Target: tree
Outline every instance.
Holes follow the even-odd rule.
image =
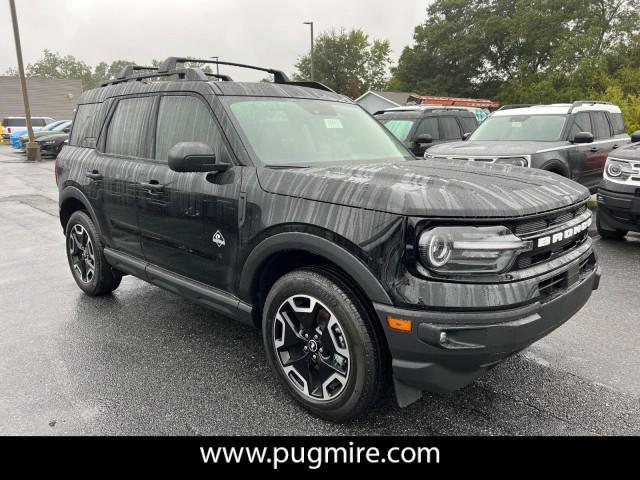
[[[342,30],[338,31],[334,30],[323,33],[316,37],[314,44],[314,79],[326,85],[339,93],[355,97],[370,89],[385,89],[387,81],[387,73],[391,62],[390,57],[390,46],[388,41],[376,39],[370,41],[369,36],[359,29],[348,31]],[[309,80],[311,76],[311,61],[310,54],[300,56],[295,66],[297,70],[293,77],[297,80]]]
[[[639,0],[486,0],[436,0],[428,9],[425,23],[416,27],[413,45],[404,49],[394,73],[393,83],[401,89],[430,94],[489,97],[505,102],[563,101],[585,97],[589,92],[603,95],[622,67],[640,66],[640,50],[638,46]]]
[[[26,76],[44,78],[73,79],[81,79],[84,89],[93,87],[93,73],[91,67],[84,62],[77,59],[71,55],[61,56],[59,53],[50,51],[45,49],[42,58],[37,61],[33,64],[28,64],[25,70]]]

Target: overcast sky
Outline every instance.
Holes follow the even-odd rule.
[[[309,29],[302,21],[313,20],[316,34],[332,28],[360,28],[372,37],[389,39],[393,51],[391,56],[395,62],[405,46],[411,43],[414,27],[425,21],[427,0],[153,0],[16,0],[25,64],[32,63],[40,57],[44,49],[72,55],[93,66],[102,61],[125,59],[146,65],[152,58],[162,59],[168,56],[208,57],[218,55],[220,59],[283,69],[288,73],[293,72],[297,57],[309,50]],[[8,0],[0,0],[0,74],[16,64]],[[239,80],[257,80],[264,75],[225,68],[227,72]]]

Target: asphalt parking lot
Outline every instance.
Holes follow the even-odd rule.
[[[9,147],[0,146],[0,429],[0,434],[140,434],[211,435],[244,434],[286,435],[357,434],[427,435],[524,434],[563,435],[640,434],[640,235],[630,235],[626,241],[617,243],[594,238],[604,271],[601,286],[583,310],[561,328],[517,356],[496,367],[471,386],[450,395],[425,395],[423,399],[406,409],[398,408],[391,393],[378,408],[359,420],[341,426],[312,418],[287,396],[266,364],[259,333],[130,276],[112,296],[94,300],[82,294],[69,273],[64,250],[64,239],[57,216],[57,197],[52,160],[33,165],[10,153]]]

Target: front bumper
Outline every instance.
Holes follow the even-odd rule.
[[[598,190],[597,196],[598,206],[598,219],[602,226],[609,230],[623,230],[640,231],[640,186],[632,185],[625,185],[603,179]]]
[[[564,323],[582,307],[599,284],[600,272],[595,253],[591,252],[587,260],[573,261],[563,273],[562,282],[554,294],[529,304],[515,308],[471,311],[467,309],[457,311],[409,310],[378,304],[373,305],[384,328],[391,354],[394,377],[399,404],[405,406],[420,397],[415,392],[423,391],[450,392],[466,386],[487,369],[530,345]],[[411,320],[413,327],[409,333],[388,328],[387,317]]]

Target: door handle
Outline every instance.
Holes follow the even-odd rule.
[[[616,149],[619,148],[619,145],[615,144],[616,145],[613,145],[612,149]]]
[[[140,184],[143,189],[149,191],[147,192],[153,194],[156,193],[161,193],[164,189],[164,185],[159,184],[157,181],[152,180],[148,183],[143,182]]]
[[[98,172],[97,170],[92,170],[94,171],[90,171],[86,172],[85,176],[90,179],[93,180],[102,180],[103,176],[103,175]]]

